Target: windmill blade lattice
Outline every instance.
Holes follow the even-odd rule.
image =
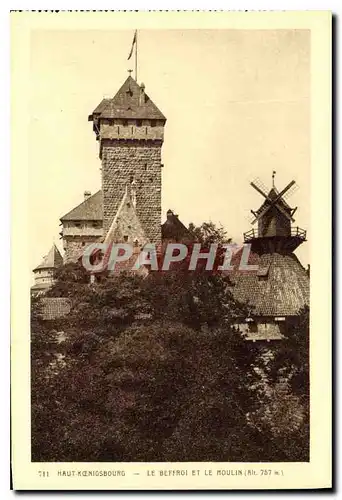
[[[269,190],[266,186],[261,180],[259,177],[256,177],[252,182],[262,191],[267,195]]]
[[[293,184],[290,189],[281,197],[286,200],[290,198],[299,188],[298,184]]]

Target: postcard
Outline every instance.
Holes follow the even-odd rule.
[[[326,489],[332,487],[331,282],[331,12],[100,12],[55,12],[15,12],[11,13],[12,136],[12,291],[11,322],[12,473],[15,490],[195,490]]]

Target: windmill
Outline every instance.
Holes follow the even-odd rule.
[[[248,314],[243,314],[234,321],[237,327],[245,336],[246,340],[259,341],[278,341],[291,334],[291,318],[298,316],[302,308],[309,305],[310,286],[307,272],[293,252],[302,243],[306,240],[306,231],[293,226],[295,213],[298,207],[292,209],[286,201],[297,187],[294,179],[282,189],[278,191],[274,184],[275,172],[273,170],[271,190],[265,187],[259,179],[254,180],[251,185],[262,197],[262,203],[259,209],[255,211],[251,211],[253,216],[252,224],[257,224],[257,229],[253,228],[244,234],[244,242],[250,245],[250,261],[251,269],[248,271],[236,269],[230,274],[231,293],[238,302],[245,304]]]
[[[294,180],[290,181],[280,192],[276,189],[274,181],[276,172],[272,172],[272,187],[269,192],[258,178],[249,184],[263,197],[263,202],[259,209],[255,211],[251,210],[253,217],[251,221],[252,226],[258,222],[258,230],[253,229],[244,234],[244,238],[245,242],[249,242],[263,238],[272,238],[277,240],[287,247],[290,246],[292,250],[305,240],[306,232],[297,227],[292,227],[292,223],[295,223],[294,215],[298,207],[291,208],[286,201],[293,193],[297,188],[296,184]],[[284,240],[288,237],[288,241]]]

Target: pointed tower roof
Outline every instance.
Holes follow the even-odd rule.
[[[49,252],[43,259],[42,263],[33,270],[34,271],[41,269],[53,269],[57,268],[63,264],[63,259],[58,249],[54,243],[53,245]]]
[[[103,99],[88,118],[90,122],[95,118],[106,118],[137,119],[157,119],[166,121],[166,118],[145,92],[145,87],[142,83],[140,87],[137,83],[130,75],[113,98]]]
[[[100,190],[92,196],[90,196],[77,206],[69,212],[60,218],[61,222],[71,220],[75,221],[86,220],[102,220],[103,216],[103,208],[102,191]]]

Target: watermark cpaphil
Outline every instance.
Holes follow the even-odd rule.
[[[189,271],[196,271],[200,263],[204,271],[222,272],[237,269],[241,271],[257,271],[258,265],[248,263],[251,251],[251,244],[225,244],[221,245],[214,243],[204,248],[199,242],[189,245],[181,243],[169,243],[162,247],[154,243],[147,243],[137,252],[136,247],[128,243],[100,243],[96,242],[85,248],[82,257],[82,263],[85,269],[93,274],[117,270],[122,266],[129,270],[135,271],[146,265],[153,271],[168,271],[172,269],[172,265],[176,263],[185,265]],[[233,256],[238,256],[237,260],[232,264]]]

